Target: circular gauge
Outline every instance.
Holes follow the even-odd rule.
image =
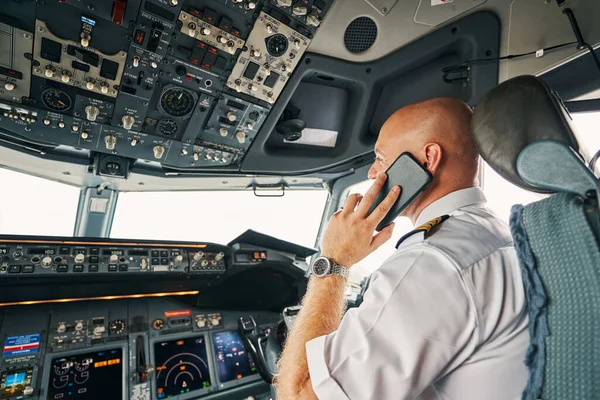
[[[161,330],[164,326],[164,321],[161,319],[157,319],[152,322],[152,327],[156,330]]]
[[[171,119],[163,119],[158,123],[157,128],[158,132],[164,135],[168,136],[173,135],[178,131],[179,127],[178,123],[175,121]]]
[[[188,90],[181,88],[170,88],[163,93],[160,100],[160,105],[167,114],[177,117],[181,117],[187,115],[193,110],[194,104],[194,97]]]
[[[110,324],[109,329],[110,334],[120,334],[124,332],[126,327],[125,321],[121,320],[115,320]]]
[[[60,376],[64,375],[68,373],[70,369],[70,364],[68,363],[63,363],[60,365],[55,365],[53,366],[54,370],[55,371],[53,371],[55,375]]]
[[[93,361],[93,359],[89,358],[85,358],[80,364],[79,362],[75,362],[75,369],[80,372],[86,371],[89,367],[89,366]]]
[[[70,96],[66,93],[57,89],[49,88],[42,93],[42,101],[45,106],[55,111],[65,111],[71,108],[72,102]]]
[[[280,57],[285,53],[288,48],[288,39],[282,34],[276,34],[266,39],[266,44],[267,50],[269,54],[275,57]]]

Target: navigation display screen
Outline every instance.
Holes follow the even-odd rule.
[[[123,399],[123,371],[122,348],[92,352],[52,359],[50,370],[50,379],[48,385],[47,400],[64,399],[86,400],[117,399]]]
[[[211,383],[207,357],[207,350],[204,336],[160,342],[154,343],[154,353],[156,369],[157,399],[170,398],[193,391],[210,387]]]
[[[5,343],[3,353],[3,357],[20,355],[33,354],[37,353],[39,349],[40,343],[40,334],[27,334],[29,335],[9,336],[7,337]]]
[[[227,331],[213,334],[213,342],[215,349],[217,369],[220,382],[227,382],[245,377],[256,373],[257,369],[253,360],[249,353],[247,353],[241,338],[236,331]]]
[[[2,399],[20,395],[22,395],[26,387],[31,386],[32,377],[33,373],[33,369],[29,368],[30,369],[24,369],[12,371],[5,371],[0,376],[0,398]]]

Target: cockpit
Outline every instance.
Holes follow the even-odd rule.
[[[473,132],[482,157],[477,178],[492,211],[508,224],[513,204],[532,204],[563,190],[587,198],[592,229],[597,232],[600,161],[600,62],[595,48],[600,42],[600,5],[594,1],[406,0],[4,0],[0,12],[0,358],[0,399],[21,400],[156,400],[163,399],[276,400],[273,381],[284,342],[299,313],[327,223],[353,193],[364,195],[372,184],[367,172],[378,158],[374,148],[384,122],[399,108],[436,97],[458,98],[474,110]],[[408,218],[398,216],[392,238],[350,270],[344,293],[348,309],[361,306],[371,276],[395,251],[394,245],[415,227]],[[529,151],[533,142],[553,139],[570,148],[587,172],[569,175],[571,159],[556,171],[540,160],[552,153],[563,162],[561,147]],[[564,131],[567,122],[579,133],[572,143]]]

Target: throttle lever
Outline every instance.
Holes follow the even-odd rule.
[[[238,331],[246,347],[251,353],[256,363],[259,374],[267,383],[272,384],[274,375],[268,366],[263,349],[262,344],[268,337],[268,334],[261,333],[253,317],[250,316],[239,317],[238,324]]]

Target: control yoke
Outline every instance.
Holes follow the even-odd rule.
[[[238,331],[246,347],[251,353],[256,363],[259,374],[268,384],[273,384],[274,374],[269,367],[265,355],[263,344],[266,344],[269,334],[260,332],[260,330],[252,316],[246,316],[240,318],[238,321]]]

